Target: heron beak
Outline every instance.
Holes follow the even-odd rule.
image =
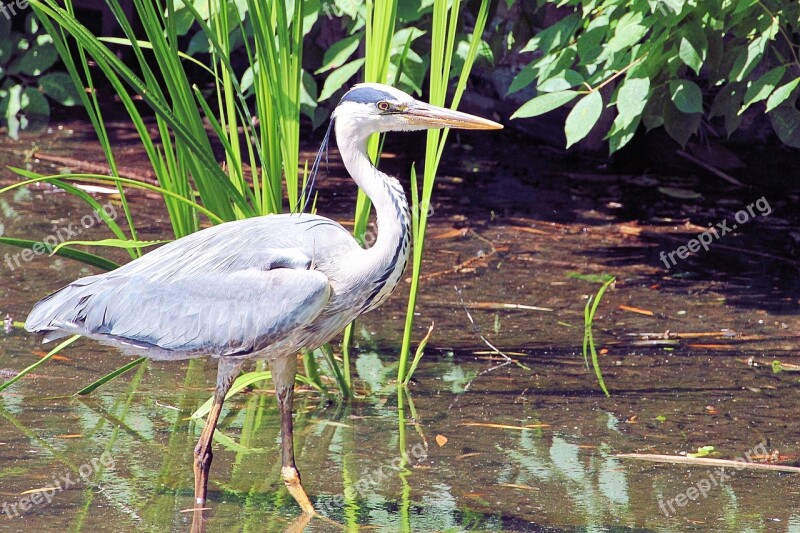
[[[419,126],[427,128],[442,128],[446,127],[462,129],[483,130],[503,129],[503,125],[490,120],[457,111],[444,108],[421,102],[414,102],[403,113],[409,123],[414,126]]]

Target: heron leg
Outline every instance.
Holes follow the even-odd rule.
[[[194,453],[195,499],[195,507],[203,507],[206,500],[209,471],[213,456],[211,449],[212,440],[226,394],[240,371],[244,361],[220,358],[218,365],[217,379],[212,406]]]
[[[279,406],[281,425],[282,466],[281,473],[287,490],[306,514],[314,515],[316,512],[301,484],[300,475],[295,464],[293,445],[293,429],[292,410],[294,385],[297,366],[297,357],[291,356],[269,361]]]

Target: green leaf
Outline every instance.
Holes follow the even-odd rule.
[[[323,59],[323,64],[319,69],[315,71],[316,75],[342,66],[357,49],[363,37],[362,32],[340,40],[332,45],[325,53]]]
[[[43,75],[39,80],[39,86],[46,95],[62,105],[67,106],[73,106],[80,103],[80,96],[71,78],[68,74],[61,72],[57,72]]]
[[[43,95],[35,87],[28,87],[23,91],[21,100],[22,110],[27,115],[37,115],[45,117],[49,116],[50,107]]]
[[[5,71],[4,67],[12,57],[14,50],[12,41],[8,37],[7,35],[0,33],[0,79],[5,76]]]
[[[697,130],[701,124],[702,113],[686,113],[679,110],[675,105],[667,104],[664,108],[664,127],[668,134],[682,146],[685,146],[689,139]]]
[[[511,117],[511,119],[520,118],[526,118],[541,115],[559,107],[573,100],[579,93],[572,90],[567,90],[558,92],[542,94],[532,99],[521,106]]]
[[[507,92],[507,95],[512,94],[528,86],[536,79],[537,73],[536,62],[531,62],[522,69],[514,78],[511,83]]]
[[[775,18],[769,28],[758,37],[749,43],[746,49],[741,50],[734,63],[728,76],[731,81],[741,81],[747,77],[750,73],[760,62],[764,54],[767,43],[773,39],[778,30],[777,18]]]
[[[623,119],[624,125],[628,124],[635,118],[641,115],[648,100],[650,88],[650,82],[649,78],[627,78],[617,92],[616,106],[619,114]]]
[[[302,79],[300,97],[301,111],[314,121],[316,115],[317,103],[317,87],[316,82],[311,74],[304,70],[302,72]]]
[[[347,15],[352,19],[357,19],[360,6],[361,6],[361,1],[357,0],[334,0],[335,6],[342,12]]]
[[[685,64],[694,70],[695,74],[699,74],[701,68],[707,56],[708,50],[708,43],[704,29],[699,24],[692,22],[688,22],[683,29],[679,45],[679,57]]]
[[[319,0],[304,0],[302,5],[303,35],[307,35],[311,30],[317,21],[322,10]]]
[[[576,104],[567,117],[565,125],[565,130],[567,141],[566,147],[568,148],[588,135],[588,134],[599,119],[603,109],[603,104],[602,97],[599,91],[595,91],[585,96],[580,100]]]
[[[42,45],[34,45],[21,56],[14,60],[9,68],[9,72],[13,74],[19,73],[31,76],[38,76],[51,67],[56,62],[58,55],[55,46],[49,42]]]
[[[413,27],[407,27],[399,30],[393,35],[391,43],[392,51],[392,55],[401,54],[405,48],[407,43],[410,43],[425,35],[426,31]]]
[[[535,63],[535,68],[537,72],[537,81],[540,85],[550,78],[561,75],[561,76],[573,66],[576,58],[576,52],[574,47],[566,48],[543,57]]]
[[[456,45],[452,60],[450,77],[455,78],[462,72],[463,66],[471,50],[471,36],[467,39],[461,39]],[[486,62],[490,65],[494,66],[494,56],[491,48],[485,41],[481,40],[477,43],[476,58]]]
[[[22,110],[22,100],[23,86],[20,84],[14,84],[6,89],[6,95],[4,99],[6,102],[6,106],[4,118],[8,121],[15,117]]]
[[[583,76],[574,70],[567,70],[558,73],[552,77],[538,84],[536,89],[540,92],[554,92],[569,89],[583,84],[584,80]]]
[[[193,56],[200,54],[210,53],[213,48],[207,36],[203,30],[198,30],[192,37],[186,49],[186,55]]]
[[[800,113],[792,103],[784,103],[768,114],[775,132],[782,142],[788,146],[795,148],[800,148]]]
[[[27,17],[25,23],[25,32],[30,35],[38,33],[40,29],[39,21],[38,21],[33,13],[30,13]]]
[[[576,13],[572,13],[554,24],[543,30],[538,32],[526,45],[520,52],[532,52],[537,51],[546,54],[557,48],[564,46],[570,41],[574,32],[578,27],[581,22],[581,17]]]
[[[689,80],[674,80],[669,83],[670,96],[676,107],[683,113],[698,113],[702,112],[702,94],[698,85]]]
[[[795,78],[795,79],[783,85],[775,90],[770,96],[767,101],[766,112],[770,112],[784,102],[789,97],[800,82],[800,78]]]
[[[738,111],[742,98],[741,94],[743,89],[742,84],[736,83],[727,83],[718,91],[714,98],[708,114],[709,118],[720,117],[725,116],[727,110],[734,105]]]
[[[740,115],[752,104],[766,99],[781,80],[786,70],[786,66],[779,66],[767,72],[757,80],[748,83],[748,87],[744,97],[743,107],[738,111]]]
[[[604,284],[615,279],[615,276],[607,273],[599,273],[587,274],[580,272],[574,271],[570,271],[566,273],[566,278],[586,281],[591,283]]]
[[[698,453],[688,453],[687,456],[695,458],[698,458],[710,456],[715,449],[714,446],[703,446],[698,448]]]
[[[662,126],[664,122],[664,113],[665,103],[669,101],[668,92],[664,86],[656,86],[653,90],[646,104],[642,114],[642,123],[646,128],[648,132],[655,128]]]
[[[332,96],[337,91],[344,86],[347,81],[354,76],[365,62],[365,58],[360,58],[346,64],[331,72],[326,79],[318,101],[322,101]]]
[[[634,136],[641,121],[641,115],[637,115],[627,122],[625,117],[620,114],[615,119],[608,136],[609,144],[609,154],[612,154],[626,145]]]
[[[640,41],[645,36],[649,30],[647,26],[641,23],[644,15],[641,12],[631,11],[622,15],[617,23],[613,37],[607,43],[604,51],[603,56],[609,56],[615,52],[629,48]]]
[[[5,107],[4,117],[8,128],[8,133],[9,137],[15,140],[19,138],[19,132],[21,127],[19,113],[22,107],[22,98],[23,86],[19,83],[8,87],[6,96],[3,98]]]
[[[699,74],[703,61],[703,59],[699,52],[689,40],[685,37],[683,37],[680,42],[679,49],[679,56],[685,64],[694,70],[695,74]]]
[[[31,130],[44,127],[47,123],[50,113],[50,106],[47,100],[37,88],[29,87],[23,91],[21,98],[22,107],[20,121],[20,127],[24,130]]]
[[[589,297],[584,309],[584,329],[583,354],[585,363],[588,369],[588,361],[589,353],[591,353],[592,364],[601,389],[607,397],[611,396],[605,384],[593,336],[593,321],[599,304],[607,288],[615,281],[614,277],[603,284],[596,294]]]
[[[580,65],[586,66],[593,65],[601,54],[602,50],[602,44],[609,30],[609,22],[608,15],[602,14],[592,20],[586,28],[577,39],[577,53],[580,58]]]

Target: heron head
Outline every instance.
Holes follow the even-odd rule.
[[[502,129],[502,125],[486,119],[421,102],[400,90],[386,85],[374,83],[362,83],[355,86],[344,95],[333,114],[333,118],[338,122],[346,121],[352,123],[353,129],[367,135],[377,132],[396,131],[410,131],[437,128],[482,129]]]

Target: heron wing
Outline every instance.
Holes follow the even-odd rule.
[[[79,280],[39,302],[32,311],[26,323],[29,331],[50,332],[50,339],[70,333],[79,333],[121,344],[140,348],[142,353],[160,358],[168,351],[174,354],[243,355],[258,351],[287,336],[293,331],[316,318],[329,300],[330,286],[328,278],[320,271],[280,267],[267,269],[249,268],[231,272],[155,278],[144,271],[128,276],[115,276],[111,273]],[[289,255],[293,263],[298,262],[296,252]],[[284,260],[277,259],[270,264],[287,264]]]
[[[330,287],[327,277],[316,271],[280,268],[267,271],[250,269],[223,276],[209,276],[143,286],[135,291],[111,291],[88,308],[82,327],[89,332],[158,347],[163,350],[214,355],[244,355],[258,351],[289,335],[293,330],[310,322],[320,313],[330,297]]]
[[[79,279],[37,303],[26,320],[26,330],[46,334],[46,341],[77,332],[113,344],[138,347],[140,352],[154,358],[178,358],[180,352],[186,356],[246,354],[263,348],[290,335],[293,330],[313,320],[328,303],[332,284],[315,259],[331,262],[337,255],[360,249],[344,228],[327,219],[313,215],[272,215],[226,223],[202,230],[161,247],[111,272]]]

